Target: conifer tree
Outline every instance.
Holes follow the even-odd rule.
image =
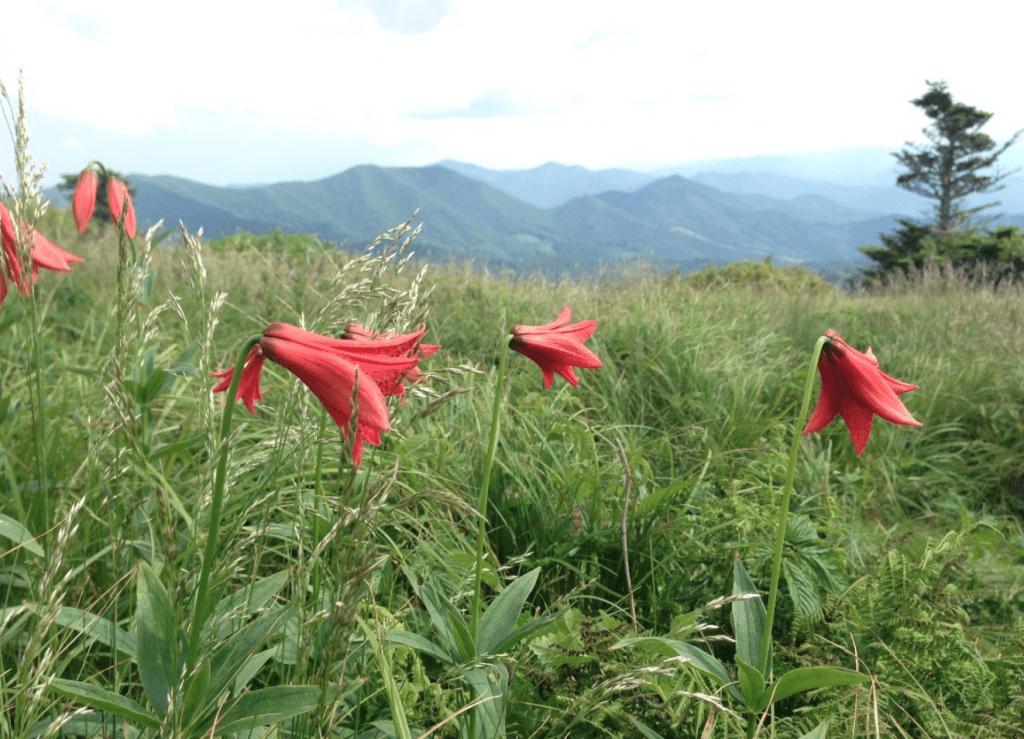
[[[944,81],[928,82],[929,90],[911,103],[923,110],[933,123],[922,131],[931,143],[927,145],[908,143],[905,148],[893,154],[907,170],[897,178],[897,185],[914,193],[936,200],[934,228],[944,232],[968,226],[973,216],[985,208],[1000,204],[996,201],[964,209],[962,205],[964,199],[973,194],[982,194],[1002,189],[1000,182],[1015,172],[986,174],[984,170],[994,167],[999,156],[1015,143],[1021,132],[1020,130],[1001,146],[980,130],[994,115],[954,100]]]
[[[868,281],[900,269],[904,272],[929,260],[967,267],[972,271],[985,268],[992,274],[1020,275],[1021,233],[1014,229],[1002,229],[990,234],[983,232],[973,220],[981,210],[1000,204],[996,201],[964,208],[965,197],[1002,190],[1001,182],[1015,172],[988,171],[1024,131],[1019,131],[1001,146],[980,130],[994,115],[954,100],[945,82],[926,82],[929,90],[911,103],[923,110],[933,123],[922,131],[931,143],[926,145],[910,143],[902,150],[893,154],[906,169],[896,180],[898,186],[936,201],[933,221],[920,223],[907,219],[899,219],[900,228],[889,234],[880,234],[881,246],[867,246],[860,248],[875,264],[864,272]]]

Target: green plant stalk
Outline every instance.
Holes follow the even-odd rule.
[[[392,714],[396,739],[412,739],[401,698],[400,692],[394,679],[391,665],[378,637],[366,622],[361,618],[357,617],[356,621],[373,651],[373,655],[383,681],[387,700]]]
[[[816,370],[822,349],[828,338],[822,335],[815,344],[807,374],[802,402],[790,450],[789,460],[785,479],[780,507],[768,600],[758,668],[766,679],[770,679],[768,669],[771,636],[778,589],[785,538],[788,522],[789,508],[802,430],[805,425],[817,374]]]
[[[220,453],[212,492],[205,550],[203,556],[190,627],[188,647],[188,667],[190,674],[197,661],[202,630],[211,610],[208,600],[210,573],[219,542],[219,529],[224,493],[227,468],[228,446],[225,441],[230,432],[232,415],[243,370],[250,349],[261,341],[262,336],[252,338],[246,342],[237,362],[228,392],[220,430]]]
[[[33,361],[33,392],[29,393],[32,400],[33,422],[33,437],[37,484],[37,494],[30,505],[35,515],[29,517],[35,529],[33,533],[41,539],[45,555],[48,561],[51,551],[49,531],[52,518],[50,507],[50,482],[47,475],[45,422],[43,368],[40,331],[41,326],[38,290],[32,290],[30,298],[30,337]]]
[[[501,409],[503,404],[507,361],[507,340],[503,340],[500,347],[499,362],[497,372],[488,446],[483,469],[483,476],[477,509],[481,517],[478,525],[474,598],[472,607],[471,632],[475,643],[479,644],[479,621],[481,606],[481,601],[484,543],[486,536],[486,523],[490,477],[499,436]]]

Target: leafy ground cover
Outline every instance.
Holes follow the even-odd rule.
[[[0,311],[0,594],[0,737],[70,736],[519,737],[825,736],[1014,737],[1024,725],[1024,352],[1024,295],[1019,288],[983,289],[949,274],[930,272],[874,292],[843,292],[803,271],[751,264],[688,277],[625,264],[588,280],[548,281],[418,265],[410,223],[392,230],[363,254],[340,253],[309,237],[245,235],[206,244],[188,233],[124,235],[108,224],[79,235],[69,212],[50,209],[35,223],[39,231],[83,260],[66,273],[43,271],[26,297],[15,280]],[[424,339],[442,348],[420,362],[421,377],[388,399],[392,428],[353,465],[350,442],[298,378],[268,361],[255,415],[240,404],[222,427],[227,402],[209,373],[231,366],[250,338],[278,320],[334,337],[350,322],[397,335],[428,327]],[[880,358],[882,369],[920,388],[902,397],[923,428],[878,421],[860,458],[840,420],[800,440],[767,670],[756,669],[779,507],[812,348],[828,327]],[[538,367],[506,348],[513,324],[546,324],[565,306],[600,325],[588,344],[604,365],[545,390]],[[499,372],[507,371],[500,433],[488,453]]]

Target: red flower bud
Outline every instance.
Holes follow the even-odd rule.
[[[134,238],[136,234],[136,219],[134,207],[128,189],[125,184],[113,178],[109,178],[107,191],[109,208],[115,223],[123,226],[124,231],[129,238]],[[123,225],[121,216],[124,211]]]
[[[72,198],[72,211],[79,232],[83,233],[94,212],[99,181],[97,176],[92,168],[87,168],[81,173]]]

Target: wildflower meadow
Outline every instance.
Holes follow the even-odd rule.
[[[353,254],[299,234],[235,235],[212,240],[170,224],[138,224],[126,183],[104,176],[113,225],[93,218],[104,162],[85,162],[69,209],[43,202],[43,167],[32,157],[23,97],[3,91],[17,178],[3,184],[0,295],[0,737],[334,737],[338,739],[658,737],[1023,737],[1024,725],[1024,288],[1003,282],[996,288],[933,265],[871,290],[841,289],[804,270],[748,263],[682,277],[641,262],[561,281],[418,262],[416,215]]]

